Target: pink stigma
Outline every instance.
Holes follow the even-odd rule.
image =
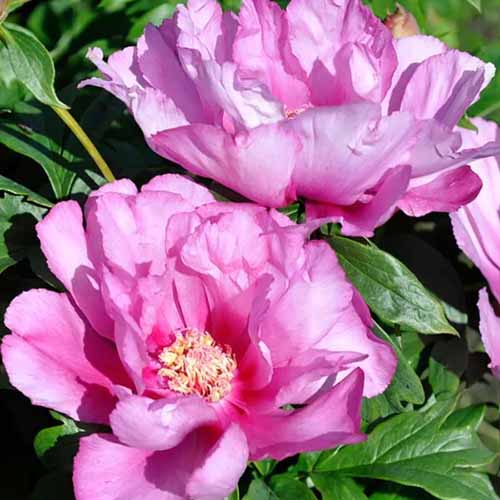
[[[161,367],[158,371],[158,375],[163,378],[170,390],[184,394],[196,394],[212,402],[217,402],[226,396],[231,390],[231,384],[237,366],[235,358],[228,346],[220,347],[209,333],[195,329],[186,329],[175,332],[176,338],[172,344],[162,349],[158,357]]]

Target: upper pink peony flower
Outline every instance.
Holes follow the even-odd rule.
[[[69,291],[63,294],[36,289],[18,296],[7,310],[5,321],[12,333],[2,341],[3,360],[12,384],[38,404],[58,410],[82,421],[110,424],[113,433],[83,437],[75,463],[74,480],[77,500],[223,498],[232,492],[249,459],[282,458],[304,451],[323,449],[364,439],[360,431],[361,396],[372,396],[384,390],[394,374],[397,361],[391,348],[372,334],[369,312],[338,264],[335,254],[325,241],[307,241],[306,226],[296,226],[278,212],[251,205],[216,202],[209,191],[179,176],[167,175],[153,179],[139,194],[131,181],[123,180],[107,185],[91,195],[85,207],[85,226],[79,205],[72,201],[58,203],[37,227],[48,265]]]
[[[398,208],[417,217],[431,211],[453,211],[476,197],[481,183],[465,164],[470,160],[500,152],[500,142],[483,148],[461,149],[461,133],[453,129],[470,104],[474,102],[495,73],[493,66],[465,53],[450,49],[437,39],[426,36],[414,36],[397,40],[360,0],[292,0],[285,12],[271,0],[244,0],[239,15],[222,12],[217,0],[189,0],[186,7],[180,4],[173,20],[166,20],[160,28],[149,25],[135,47],[129,47],[112,55],[106,64],[99,49],[90,50],[89,56],[106,78],[93,78],[83,83],[103,87],[127,104],[154,150],[197,174],[209,177],[265,206],[283,206],[299,197],[305,198],[309,216],[325,216],[343,223],[344,234],[369,235]]]
[[[496,300],[500,302],[500,157],[485,159],[472,163],[471,167],[482,180],[483,188],[475,200],[451,215],[454,232],[458,245],[482,272],[488,282]],[[480,330],[487,351],[492,361],[490,365],[495,375],[500,378],[500,318],[495,316],[495,312],[489,303],[486,290],[482,290],[480,294],[479,307],[481,319]],[[463,132],[465,147],[479,147],[489,142],[500,138],[500,129],[496,123],[477,118],[472,120],[473,124],[478,128],[477,132],[469,130]]]

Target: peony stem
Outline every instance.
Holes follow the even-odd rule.
[[[74,118],[67,109],[54,106],[52,108],[55,112],[64,122],[74,134],[94,161],[107,181],[112,182],[116,180],[108,165],[92,141],[76,120]]]

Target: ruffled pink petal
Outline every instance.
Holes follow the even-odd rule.
[[[444,53],[449,49],[443,42],[436,38],[430,36],[420,35],[415,35],[394,40],[398,63],[392,79],[392,87],[388,92],[382,104],[384,111],[392,112],[399,109],[407,86],[419,64],[432,56]]]
[[[198,396],[181,396],[176,401],[160,400],[152,400],[148,398],[131,395],[119,402],[110,417],[110,423],[114,434],[124,444],[144,450],[164,450],[173,448],[180,444],[188,434],[198,427],[217,423],[217,416],[213,408]]]
[[[359,104],[310,110],[289,121],[288,126],[299,138],[304,148],[299,154],[293,180],[298,194],[315,201],[337,205],[349,205],[355,203],[365,191],[376,186],[389,168],[405,163],[405,155],[414,138],[414,122],[410,114],[398,113],[381,118],[379,106],[371,103]]]
[[[152,138],[151,143],[156,152],[165,157],[179,163],[193,173],[211,178],[261,204],[275,207],[285,205],[294,199],[294,195],[291,178],[299,145],[293,134],[288,131],[280,124],[264,126],[239,134],[234,137],[215,127],[200,124],[159,133]]]
[[[165,174],[154,178],[142,187],[141,191],[159,191],[181,195],[180,196],[185,200],[191,203],[195,208],[215,201],[215,199],[208,189],[183,176],[175,174]]]
[[[371,237],[375,228],[385,222],[393,213],[398,203],[405,195],[411,176],[411,168],[408,164],[388,170],[380,183],[376,192],[370,200],[364,203],[358,202],[351,206],[346,207],[310,202],[306,202],[306,211],[308,219],[315,219],[328,218],[342,223],[342,234]]]
[[[12,384],[29,397],[34,404],[52,408],[67,414],[78,420],[107,424],[109,415],[115,404],[115,398],[112,393],[114,384],[129,385],[128,380],[122,368],[112,343],[98,335],[87,326],[74,309],[66,295],[44,290],[32,290],[17,297],[10,305],[5,316],[5,323],[14,334],[5,337],[2,346],[3,361]]]
[[[98,280],[94,266],[89,257],[85,232],[84,233],[82,212],[78,204],[72,201],[58,203],[42,221],[37,224],[37,233],[41,243],[41,247],[51,271],[56,275],[73,297],[79,307],[99,334],[111,337],[113,328],[111,321],[104,308]]]
[[[227,128],[239,127],[250,128],[267,123],[273,123],[283,118],[282,105],[271,94],[269,89],[261,82],[254,78],[247,78],[239,75],[237,65],[229,59],[227,47],[232,47],[235,25],[228,21],[228,13],[223,14],[217,0],[193,0],[185,7],[180,5],[176,18],[179,32],[177,44],[179,57],[187,74],[191,77],[200,95],[206,111],[213,121]]]
[[[169,24],[162,28],[158,28],[150,23],[146,28],[137,45],[137,56],[142,78],[146,81],[149,86],[160,91],[165,96],[172,100],[175,105],[184,115],[189,122],[204,122],[204,115],[200,99],[195,86],[192,81],[184,71],[175,52],[175,45],[173,48],[167,38]]]
[[[233,49],[233,57],[238,66],[241,75],[247,78],[254,78],[266,84],[274,96],[290,110],[301,108],[309,102],[309,91],[306,84],[286,70],[283,54],[283,42],[286,35],[286,28],[283,10],[276,4],[267,0],[245,0],[242,4],[238,18],[239,26],[235,38]]]
[[[255,328],[254,338],[259,339],[269,348],[274,365],[278,366],[286,363],[291,359],[313,347],[322,337],[326,335],[350,305],[352,297],[352,286],[348,283],[335,255],[327,243],[321,242],[310,242],[307,248],[306,262],[285,280],[274,281],[267,293],[257,297],[250,319],[250,328]]]
[[[355,370],[348,377],[324,394],[302,409],[288,412],[281,410],[272,415],[254,415],[242,424],[250,445],[250,459],[255,460],[270,458],[280,460],[300,452],[316,451],[337,446],[343,444],[353,444],[366,439],[360,431],[361,411],[361,404],[363,388],[363,374],[361,370]]]
[[[93,78],[85,80],[79,84],[79,89],[89,85],[98,87],[106,90],[121,100],[127,105],[131,104],[129,89],[141,86],[141,77],[140,70],[137,63],[136,47],[128,47],[111,55],[107,63],[103,59],[104,56],[102,50],[98,48],[93,48],[88,51],[87,58],[98,67],[105,78]]]
[[[478,305],[480,313],[480,324],[479,326],[481,335],[486,351],[489,356],[491,361],[489,365],[495,377],[500,378],[500,317],[496,315],[489,301],[487,291],[484,287],[479,293],[479,300]]]
[[[468,107],[478,98],[480,90],[490,82],[494,75],[495,69],[493,65],[482,61],[468,54],[454,50],[449,50],[444,53],[433,56],[427,59],[416,68],[411,78],[406,85],[399,109],[410,111],[419,119],[439,118],[447,125],[451,126],[451,116],[460,118]],[[448,109],[452,106],[458,106],[453,110]],[[460,87],[464,87],[463,92]]]
[[[480,191],[482,186],[481,178],[474,173],[470,167],[464,166],[444,173],[436,176],[428,182],[412,189],[407,192],[403,199],[399,201],[398,207],[408,215],[418,217],[425,215],[431,212],[452,212],[474,200]]]

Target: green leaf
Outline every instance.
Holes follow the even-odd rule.
[[[36,237],[34,229],[35,224],[39,221],[46,212],[45,208],[26,202],[23,196],[16,196],[6,193],[0,199],[0,273],[28,256],[32,248],[36,247],[38,243]]]
[[[48,177],[55,195],[59,199],[67,197],[70,193],[76,176],[76,171],[81,162],[74,153],[65,147],[65,140],[67,132],[65,127],[52,110],[44,106],[27,103],[18,103],[14,113],[0,116],[0,142],[17,153],[27,156],[42,166]]]
[[[279,498],[273,491],[262,479],[254,479],[250,484],[247,494],[243,498],[243,500],[278,500]]]
[[[422,404],[425,400],[425,392],[418,376],[410,365],[396,341],[383,330],[380,326],[376,324],[373,332],[380,338],[391,344],[398,358],[398,364],[396,372],[391,384],[387,390],[395,397],[404,401],[416,404]]]
[[[6,23],[0,27],[0,39],[2,39],[8,50],[9,56],[13,70],[16,76],[37,99],[46,105],[67,108],[67,106],[58,99],[54,89],[55,71],[52,59],[48,51],[33,33],[17,25],[9,23]]]
[[[240,500],[240,496],[239,489],[238,487],[229,495],[228,500]]]
[[[481,0],[467,0],[468,3],[474,7],[477,11],[481,13],[482,11],[482,9]]]
[[[471,406],[454,411],[444,422],[442,428],[444,429],[448,428],[452,429],[457,428],[468,428],[474,431],[477,431],[483,420],[486,408],[484,405],[474,405],[476,406]]]
[[[254,465],[258,471],[262,476],[266,476],[270,474],[275,467],[277,463],[275,460],[269,459],[265,459],[267,460],[256,461],[258,462],[253,462]]]
[[[351,478],[335,474],[321,474],[313,474],[311,478],[316,487],[320,491],[323,500],[367,500],[368,497],[366,496],[360,486]]]
[[[28,188],[19,184],[12,180],[0,175],[0,191],[7,192],[16,195],[24,196],[26,200],[34,203],[43,207],[50,208],[53,206],[53,203],[36,193],[32,191]]]
[[[320,458],[315,471],[334,472],[352,477],[364,477],[390,481],[405,485],[419,487],[440,499],[447,500],[492,500],[497,498],[486,476],[469,470],[490,463],[496,457],[481,442],[469,424],[462,426],[459,419],[454,420],[456,427],[446,423],[455,406],[455,400],[434,403],[424,412],[408,412],[393,417],[378,425],[365,443],[342,448],[338,453],[331,455],[327,452]]]
[[[309,488],[304,483],[297,479],[286,474],[273,476],[270,480],[270,484],[277,497],[281,500],[295,500],[299,499],[308,500],[316,500],[315,496]]]
[[[61,422],[61,425],[51,427],[43,429],[35,436],[34,443],[34,448],[37,455],[47,467],[71,470],[73,458],[77,451],[79,438],[87,432],[78,426],[75,421],[56,412],[51,412],[52,416]]]
[[[427,290],[407,267],[394,257],[372,245],[368,246],[343,237],[333,236],[330,241],[337,254],[338,258],[348,277],[359,291],[371,309],[386,323],[390,325],[399,325],[404,328],[426,334],[458,334],[447,320],[441,303]]]

